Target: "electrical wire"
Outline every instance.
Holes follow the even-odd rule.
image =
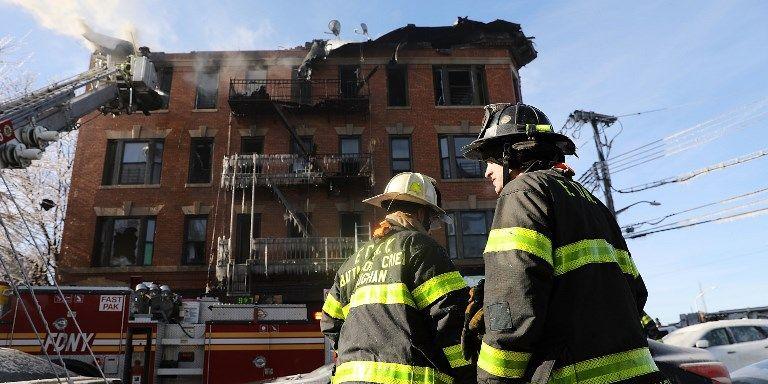
[[[768,155],[768,149],[764,149],[753,153],[729,160],[704,168],[698,169],[686,174],[667,178],[623,189],[615,189],[613,190],[619,193],[633,193],[653,188],[672,183],[684,182],[704,174],[741,164],[760,158]]]
[[[768,207],[758,209],[722,217],[699,221],[661,229],[655,229],[637,233],[630,234],[624,237],[631,239],[646,236],[652,234],[695,226],[703,224],[721,221],[725,220],[738,219],[754,216],[757,214],[763,214],[768,213]]]

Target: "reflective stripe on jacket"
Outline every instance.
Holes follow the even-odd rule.
[[[548,382],[557,384],[574,383],[610,384],[643,377],[657,371],[638,320],[646,300],[647,291],[628,250],[615,219],[603,204],[582,186],[557,169],[524,172],[506,185],[498,201],[493,224],[484,254],[486,277],[484,303],[486,330],[478,360],[478,381],[486,383],[506,383],[529,382],[535,371],[546,361],[555,361]]]
[[[322,330],[330,340],[338,355],[333,383],[353,382],[446,384],[467,382],[474,379],[474,370],[463,357],[460,341],[465,307],[468,299],[467,285],[443,248],[427,235],[400,227],[395,227],[384,238],[371,240],[362,247],[340,267],[323,307]]]

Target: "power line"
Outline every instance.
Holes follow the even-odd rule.
[[[759,151],[723,162],[704,168],[693,171],[689,173],[652,182],[638,185],[628,188],[615,190],[616,192],[623,193],[632,193],[658,187],[667,184],[687,181],[703,174],[748,162],[768,155],[768,149],[764,149]]]
[[[651,230],[627,235],[626,238],[631,239],[661,232],[691,227],[703,224],[733,219],[741,219],[761,214],[768,213],[768,207],[758,209],[740,213],[727,216],[721,217],[684,224],[667,228]]]

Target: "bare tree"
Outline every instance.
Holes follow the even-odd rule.
[[[26,169],[0,170],[0,215],[7,228],[13,247],[18,253],[22,262],[23,270],[31,280],[39,284],[49,284],[55,276],[56,262],[60,253],[61,239],[71,177],[71,172],[77,135],[73,132],[62,135],[59,141],[53,143],[46,149],[43,159],[35,162]],[[0,100],[6,100],[28,92],[34,81],[34,76],[24,68],[31,56],[22,54],[23,40],[10,37],[0,37]],[[18,279],[22,270],[14,260],[9,240],[3,230],[0,234],[0,255],[7,261],[6,265],[13,266],[10,277]]]

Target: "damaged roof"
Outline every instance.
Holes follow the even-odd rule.
[[[362,43],[350,43],[336,49],[334,53],[341,54],[349,52],[360,44],[388,46],[394,47],[399,44],[418,43],[425,43],[436,49],[443,49],[458,48],[464,46],[481,46],[506,47],[510,52],[516,64],[521,67],[533,61],[537,56],[531,37],[525,36],[519,24],[499,19],[487,23],[471,20],[466,17],[459,17],[455,24],[451,26],[425,27],[418,27],[412,24],[393,30],[374,40]]]

